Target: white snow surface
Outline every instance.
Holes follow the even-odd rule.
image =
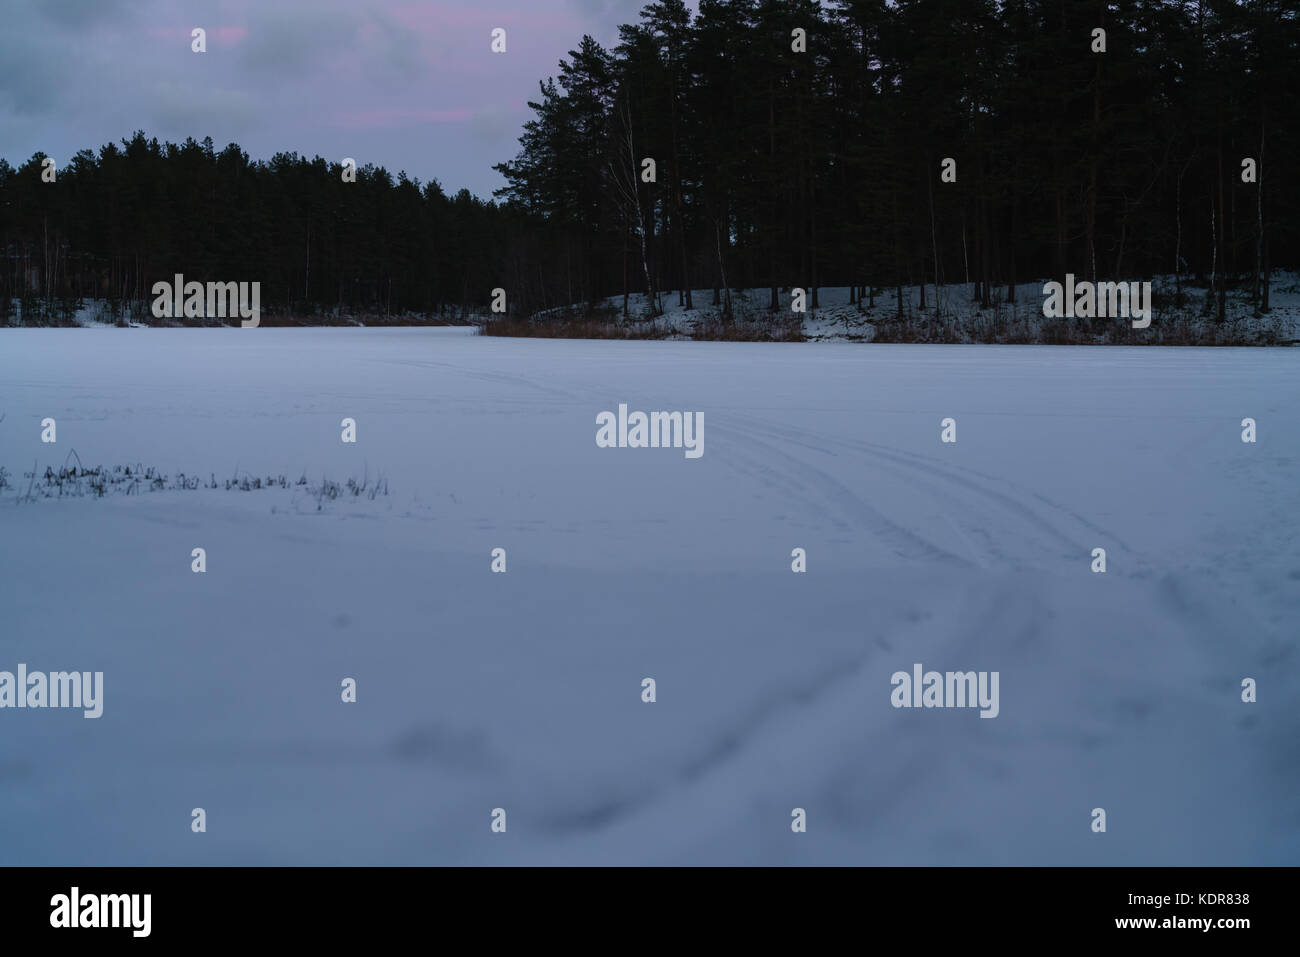
[[[1286,350],[554,341],[483,338],[462,329],[326,329],[21,329],[0,331],[0,459],[11,485],[0,492],[0,669],[103,671],[103,717],[87,721],[78,710],[0,709],[0,864],[1300,864],[1300,678],[1295,644],[1300,613],[1300,352]],[[73,450],[84,465],[146,465],[170,473],[388,479],[389,495],[316,504],[299,489],[170,491],[19,502],[32,466],[62,466]],[[891,674],[923,668],[1000,672],[1000,712],[891,707]],[[596,447],[596,413],[630,408],[703,412],[704,451]],[[490,573],[492,548],[507,549],[508,573]],[[357,420],[358,443],[340,442],[342,418]],[[207,573],[191,573],[192,548],[207,549]],[[792,548],[807,549],[807,573],[791,573]],[[57,420],[57,444],[41,444],[43,418]],[[956,419],[958,442],[940,443],[943,418]],[[357,679],[357,703],[339,700],[343,678]],[[791,809],[805,808],[808,833],[791,832]],[[1242,418],[1257,420],[1258,442],[1241,442]],[[1258,702],[1241,702],[1244,677],[1258,681]],[[492,809],[507,810],[507,833],[491,832]],[[207,833],[191,832],[191,809],[206,810]],[[1107,549],[1107,573],[1090,571],[1095,547]],[[641,701],[642,678],[657,680],[657,702]],[[1106,809],[1107,832],[1092,832],[1093,808]]]

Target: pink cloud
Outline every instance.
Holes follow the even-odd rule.
[[[403,109],[388,108],[346,113],[335,116],[332,125],[350,129],[368,129],[398,126],[407,126],[434,123],[446,123],[463,122],[473,119],[474,111],[467,108],[460,108],[445,110]]]
[[[492,41],[491,31],[499,27],[507,31],[508,54],[525,62],[544,50],[562,53],[577,45],[584,33],[596,32],[591,25],[565,11],[535,9],[528,4],[512,6],[499,1],[490,7],[424,6],[399,5],[388,8],[388,13],[406,28],[419,36],[440,61],[450,61],[458,67],[463,63],[489,62],[501,70],[503,56],[489,52]]]
[[[538,29],[555,28],[571,32],[577,29],[579,38],[584,28],[583,22],[566,11],[536,10],[528,3],[511,5],[498,2],[491,8],[440,5],[435,7],[424,5],[395,5],[387,10],[391,15],[408,27],[428,33],[443,32],[450,28],[473,28],[486,34],[492,28],[499,26],[507,28]]]
[[[230,26],[208,27],[201,24],[195,24],[205,29],[208,41],[223,46],[234,46],[246,39],[247,35],[247,28],[243,26]],[[187,43],[191,40],[193,27],[182,28],[154,28],[148,31],[152,38],[172,40],[182,40]]]

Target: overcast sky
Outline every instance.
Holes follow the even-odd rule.
[[[339,162],[346,155],[427,181],[435,177],[449,194],[464,186],[486,199],[502,181],[491,164],[515,157],[521,124],[531,116],[525,101],[538,98],[538,80],[557,73],[557,65],[587,32],[608,48],[616,43],[618,23],[635,21],[645,0],[3,0],[0,11],[0,154],[15,166],[41,151],[53,157],[61,168],[76,151],[123,139],[139,128],[161,140],[212,137],[217,149],[235,141],[257,160],[286,150]],[[491,30],[497,26],[507,29],[507,53],[491,53]],[[207,31],[207,53],[191,53],[191,30],[199,26]]]

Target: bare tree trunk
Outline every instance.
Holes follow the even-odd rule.
[[[1009,256],[1009,274],[1007,287],[1008,297],[1008,302],[1013,305],[1016,303],[1016,283],[1017,279],[1016,260],[1016,246],[1018,215],[1018,194],[1013,188],[1010,231],[1008,244]]]
[[[715,238],[716,252],[723,297],[722,302],[722,312],[723,318],[729,320],[732,315],[732,304],[725,272],[725,260],[721,235],[721,224],[715,219]]]
[[[991,304],[991,256],[990,252],[991,240],[989,220],[990,215],[987,200],[984,195],[985,179],[981,168],[980,229],[981,233],[980,250],[981,286],[981,308],[989,308]]]
[[[674,206],[681,261],[681,282],[684,308],[689,311],[694,309],[688,273],[688,256],[684,222],[677,125],[675,78],[670,85],[674,179]]]
[[[618,194],[619,203],[624,209],[625,219],[630,220],[634,212],[647,298],[651,315],[658,316],[661,312],[649,264],[644,207],[640,199],[638,168],[636,160],[630,107],[626,99],[618,114],[623,123],[627,150],[628,164],[624,173],[620,173],[616,165],[611,161],[611,176]]]
[[[768,235],[768,260],[770,292],[769,308],[773,313],[779,308],[778,290],[775,261],[776,257],[775,235]],[[769,78],[769,171],[772,183],[776,182],[775,167],[775,134],[774,130],[775,120],[774,87]],[[769,207],[771,211],[769,222],[769,231],[775,234],[776,209],[775,190],[771,190],[773,198]]]
[[[721,258],[719,254],[716,261],[718,268],[718,273],[715,273],[713,280],[712,298],[711,303],[714,307],[721,305],[721,282],[719,274],[721,271]],[[716,234],[718,229],[717,220],[715,217],[714,221],[715,227],[715,246],[721,245]]]
[[[1181,252],[1181,185],[1185,174],[1195,154],[1194,151],[1186,161],[1176,180],[1176,237],[1175,262],[1176,302],[1181,303],[1182,296],[1181,283],[1181,267],[1182,263]]]
[[[1063,193],[1064,185],[1058,182],[1055,200],[1056,218],[1055,265],[1053,278],[1063,282],[1066,270],[1067,229],[1065,221],[1065,202]]]
[[[1266,234],[1264,239],[1263,260],[1263,272],[1262,293],[1261,312],[1267,314],[1270,310],[1270,256],[1269,256],[1271,240],[1270,236]]]
[[[1257,224],[1256,251],[1252,297],[1255,305],[1255,315],[1260,316],[1263,311],[1261,280],[1262,271],[1264,226],[1263,217],[1263,179],[1265,132],[1265,125],[1263,111],[1261,111],[1261,139],[1256,180],[1257,202]]]
[[[897,193],[891,190],[891,214],[894,260],[894,277],[896,288],[897,310],[897,317],[902,318],[904,311],[903,294],[902,290],[903,280],[901,260],[901,250],[899,236],[899,225]]]
[[[937,319],[940,313],[939,278],[939,266],[935,225],[933,182],[933,175],[929,173],[926,177],[929,196],[929,204],[935,289],[935,314]],[[931,168],[927,162],[927,169]]]
[[[963,210],[962,221],[962,241],[965,284],[970,284],[969,261],[966,236],[966,226],[965,213]]]
[[[1217,320],[1221,323],[1225,321],[1226,303],[1226,273],[1227,269],[1226,254],[1226,248],[1224,244],[1224,206],[1222,125],[1221,121],[1222,113],[1221,103],[1217,111],[1220,119],[1218,143],[1218,254],[1223,260],[1224,269],[1220,279],[1217,313]]]
[[[726,286],[721,222],[729,220],[725,212],[720,215],[713,215],[714,211],[711,207],[709,211],[715,230],[715,263],[718,269],[714,275],[712,305],[717,306],[723,306],[722,289]]]
[[[1093,119],[1090,135],[1090,157],[1087,218],[1086,227],[1089,262],[1089,278],[1094,284],[1097,280],[1096,255],[1095,245],[1098,179],[1098,143],[1100,120],[1100,97],[1102,56],[1094,56],[1095,63],[1093,109]],[[1099,26],[1104,28],[1105,2],[1100,4]]]
[[[811,305],[814,310],[820,308],[817,263],[816,198],[814,181],[811,168],[809,174],[810,183],[809,192],[809,222],[810,234],[809,241],[811,299]]]
[[[1213,192],[1210,196],[1211,228],[1212,262],[1211,266],[1209,293],[1212,301],[1214,295],[1218,261],[1218,246],[1215,240],[1216,226],[1215,206]],[[1208,314],[1209,303],[1207,302],[1205,310]]]

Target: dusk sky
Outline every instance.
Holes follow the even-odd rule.
[[[557,63],[588,33],[608,48],[616,42],[618,24],[635,21],[645,0],[90,0],[6,0],[0,40],[0,155],[16,166],[40,151],[54,157],[61,169],[76,151],[123,139],[139,128],[161,140],[212,137],[218,150],[233,140],[258,160],[282,150],[339,161],[346,155],[427,181],[436,178],[449,194],[464,186],[486,199],[504,181],[490,166],[515,156],[521,125],[531,114],[525,102],[538,97],[538,80],[557,73]],[[491,30],[505,27],[509,46],[505,55],[490,52]],[[207,53],[191,52],[191,29],[207,30]]]

